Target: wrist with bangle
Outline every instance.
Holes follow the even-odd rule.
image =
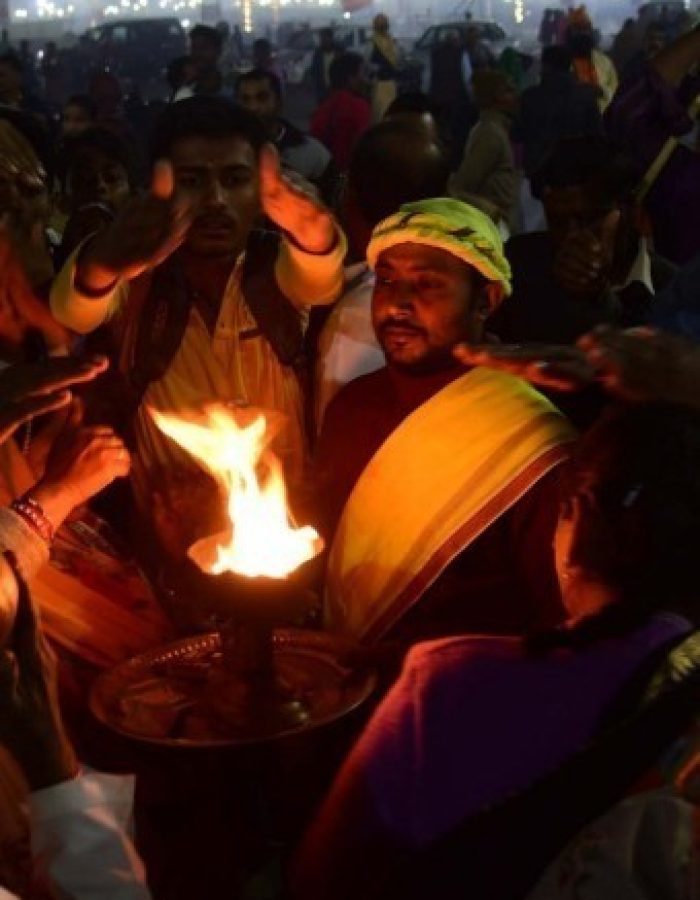
[[[43,507],[38,502],[29,492],[10,503],[10,508],[49,546],[53,543],[55,532],[55,527],[44,511]]]
[[[94,249],[95,235],[83,245],[77,256],[73,279],[73,287],[78,293],[87,298],[96,300],[104,298],[114,291],[119,281],[119,275],[103,264],[98,264],[98,269],[105,271],[111,276],[109,282],[98,288],[86,284],[83,277],[87,268],[95,266],[95,262],[91,261],[86,251]]]

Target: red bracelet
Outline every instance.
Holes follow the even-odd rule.
[[[51,545],[55,534],[55,528],[39,503],[29,494],[26,494],[11,503],[10,508],[25,521],[26,524],[30,526],[47,545]]]

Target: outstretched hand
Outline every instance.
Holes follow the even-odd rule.
[[[328,252],[333,248],[336,238],[335,226],[332,216],[320,200],[313,186],[300,177],[286,172],[282,172],[279,156],[273,145],[266,145],[260,153],[260,185],[262,205],[266,215],[288,234],[302,249],[311,253],[322,254]]]
[[[99,493],[116,479],[128,475],[130,468],[130,455],[122,439],[108,426],[82,426],[83,412],[82,401],[75,399],[62,429],[57,436],[49,452],[43,476],[33,491],[33,495],[42,506],[55,526],[71,511]]]
[[[96,357],[86,360],[65,357],[61,357],[34,364],[19,364],[4,369],[0,374],[0,444],[7,440],[18,428],[36,416],[55,411],[68,405],[72,398],[69,388],[75,385],[91,381],[107,368],[108,362],[105,357]]]
[[[454,351],[455,357],[466,366],[483,366],[512,374],[541,387],[564,391],[573,391],[586,386],[595,380],[596,372],[581,349],[574,346],[542,345],[500,345],[496,344],[476,345],[459,344]]]
[[[18,584],[17,609],[13,632],[9,644],[0,649],[0,741],[12,755],[24,773],[32,792],[73,778],[78,770],[78,764],[62,723],[58,703],[55,659],[41,631],[36,612],[26,586]],[[0,557],[0,575],[3,579],[15,577],[7,560]]]
[[[499,345],[459,345],[454,352],[457,359],[465,365],[489,367],[515,375],[541,387],[563,390],[576,390],[596,382],[602,384],[611,395],[632,402],[649,402],[658,401],[700,406],[700,348],[682,338],[645,328],[632,329],[624,331],[606,326],[601,326],[579,339],[577,346]]]
[[[176,250],[184,240],[191,223],[191,212],[187,205],[176,199],[173,168],[169,162],[162,160],[155,163],[149,192],[130,201],[111,225],[88,245],[79,260],[79,282],[89,289],[97,291],[103,290],[120,278],[131,279],[160,264]]]

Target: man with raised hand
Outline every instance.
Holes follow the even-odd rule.
[[[150,194],[132,200],[111,225],[78,248],[55,281],[50,302],[56,319],[79,333],[89,333],[106,321],[114,333],[120,368],[130,387],[130,416],[135,442],[132,483],[139,520],[150,522],[156,483],[165,494],[183,467],[191,465],[187,457],[156,428],[147,408],[170,412],[197,409],[212,401],[276,410],[285,416],[285,424],[273,444],[292,483],[300,478],[305,464],[304,407],[299,372],[308,305],[332,303],[342,288],[345,241],[329,212],[304,187],[291,183],[280,171],[278,158],[257,118],[219,98],[195,98],[170,106],[159,123],[154,146],[155,166]],[[253,230],[262,212],[280,228],[276,233]]]

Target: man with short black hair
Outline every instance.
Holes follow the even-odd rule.
[[[204,94],[215,95],[220,92],[222,84],[222,78],[220,70],[220,60],[223,48],[223,39],[221,33],[215,28],[201,24],[194,27],[190,33],[190,57],[196,71],[196,75],[192,87],[194,94]],[[184,99],[192,94],[185,91],[174,99]]]
[[[316,370],[315,399],[316,426],[320,429],[326,408],[338,391],[350,381],[383,367],[386,360],[372,328],[371,301],[376,277],[364,262],[373,227],[405,203],[441,196],[446,192],[449,162],[439,141],[412,120],[386,120],[371,128],[361,137],[353,153],[345,191],[341,201],[340,216],[349,241],[351,265],[346,268],[346,290],[331,312],[319,336]]]
[[[331,541],[326,576],[326,627],[368,644],[394,639],[406,643],[430,636],[469,632],[515,633],[562,616],[562,606],[554,573],[552,541],[558,494],[555,468],[565,456],[571,428],[545,399],[514,378],[495,378],[486,369],[462,367],[452,353],[458,343],[481,343],[486,316],[510,292],[510,271],[495,224],[483,213],[455,199],[435,198],[406,204],[375,227],[367,249],[367,261],[376,274],[372,303],[372,324],[387,361],[386,367],[349,383],[336,396],[327,409],[317,449],[317,470],[322,526]]]
[[[281,83],[274,73],[266,70],[255,69],[239,76],[236,83],[236,100],[243,107],[258,116],[265,126],[271,142],[275,144],[284,167],[296,172],[319,187],[323,196],[330,202],[333,198],[333,192],[336,181],[336,172],[330,152],[317,139],[305,134],[282,117],[283,100]]]
[[[109,319],[116,328],[121,367],[133,397],[131,422],[135,437],[132,483],[137,512],[152,539],[156,504],[154,485],[160,485],[160,521],[172,528],[191,527],[202,515],[186,516],[168,506],[168,485],[180,485],[189,462],[186,456],[157,429],[147,408],[175,412],[197,409],[212,401],[276,410],[285,416],[285,424],[273,444],[293,485],[302,478],[306,454],[303,394],[297,372],[303,344],[303,329],[309,305],[331,303],[341,290],[345,241],[329,213],[316,199],[286,179],[261,123],[252,115],[220,98],[194,98],[169,106],[157,127],[153,157],[155,161],[150,194],[132,200],[109,227],[84,243],[68,261],[53,286],[51,301],[55,318],[79,333],[89,333]],[[280,228],[279,233],[254,231],[262,212]],[[178,550],[185,553],[188,545],[184,535]],[[110,319],[120,309],[125,314]]]

